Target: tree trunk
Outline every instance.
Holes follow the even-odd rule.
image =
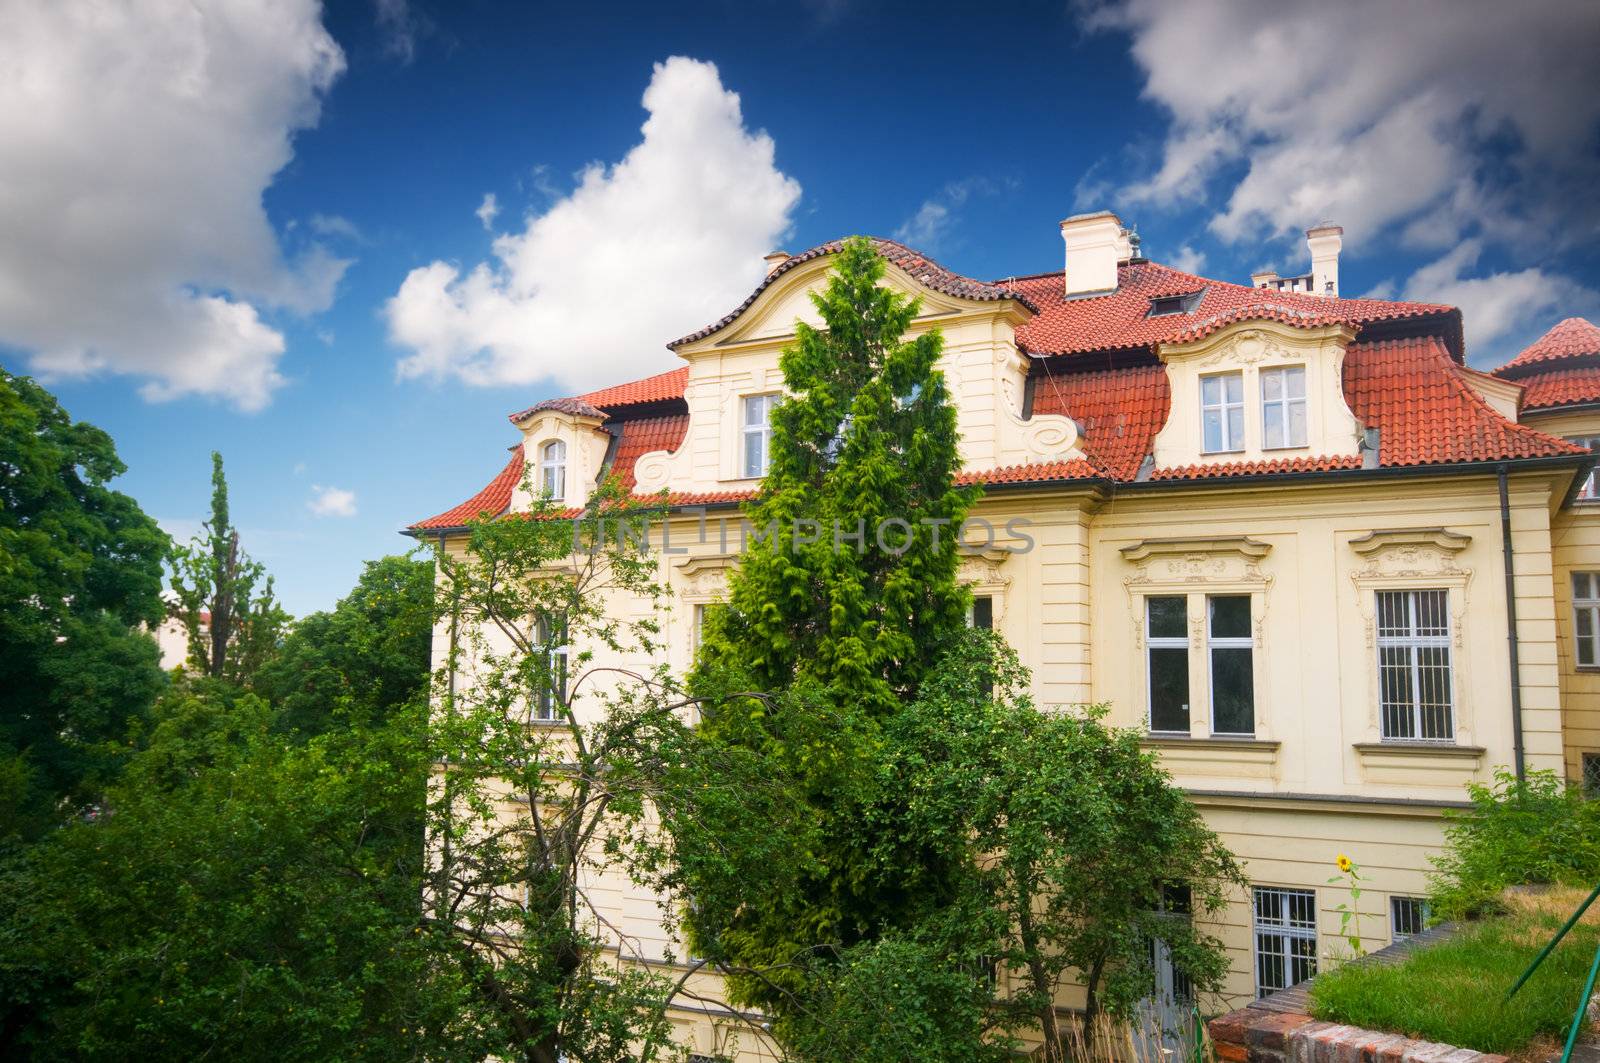
[[[1030,986],[1042,1001],[1039,1006],[1040,1030],[1044,1046],[1044,1063],[1062,1063],[1064,1055],[1050,981],[1040,953],[1037,934],[1033,924],[1030,893],[1019,891],[1019,934],[1027,960]]]

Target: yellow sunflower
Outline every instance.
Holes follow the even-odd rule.
[[[1340,871],[1347,874],[1353,868],[1353,863],[1348,856],[1344,854],[1340,854],[1337,858],[1336,863]]]

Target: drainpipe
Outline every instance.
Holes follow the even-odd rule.
[[[1501,463],[1497,470],[1507,617],[1508,656],[1511,681],[1511,701],[1514,760],[1516,778],[1520,781],[1525,778],[1525,767],[1519,653],[1513,560],[1513,550],[1508,487],[1507,466]]]

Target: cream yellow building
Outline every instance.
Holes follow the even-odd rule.
[[[1429,857],[1441,848],[1442,814],[1498,768],[1579,774],[1600,744],[1600,579],[1573,604],[1574,575],[1600,569],[1600,508],[1587,503],[1588,447],[1561,438],[1600,436],[1600,406],[1529,407],[1518,382],[1465,369],[1460,312],[1453,307],[1337,297],[1339,229],[1311,230],[1312,272],[1303,278],[1255,277],[1256,287],[1202,278],[1142,259],[1115,214],[1101,212],[1064,221],[1065,270],[989,283],[957,275],[902,245],[878,240],[892,285],[923,300],[916,329],[941,329],[967,476],[985,486],[963,571],[977,598],[974,620],[998,628],[1032,670],[1035,697],[1047,707],[1109,702],[1116,724],[1137,728],[1247,868],[1252,885],[1219,927],[1233,957],[1226,1004],[1299,980],[1339,952],[1341,889],[1327,885],[1338,853],[1351,855],[1368,879],[1361,936],[1380,943],[1418,928]],[[672,552],[660,551],[661,578],[673,588],[670,663],[688,666],[699,607],[719,600],[738,551],[738,505],[756,489],[765,466],[768,414],[784,389],[777,362],[797,319],[817,322],[807,294],[824,285],[837,242],[792,257],[777,255],[751,297],[721,320],[669,345],[682,365],[649,379],[537,405],[511,417],[523,437],[502,472],[473,498],[411,529],[448,547],[469,518],[527,508],[517,484],[525,471],[570,505],[580,505],[599,477],[613,473],[640,492],[670,491]],[[623,955],[657,963],[668,949],[652,898],[610,883]],[[725,1052],[726,1015],[684,1010],[684,1037],[702,1054]],[[1163,991],[1182,996],[1182,972],[1163,972]],[[759,1039],[744,1032],[741,1052],[760,1059]]]

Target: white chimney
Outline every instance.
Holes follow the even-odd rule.
[[[1336,297],[1339,293],[1339,277],[1338,266],[1342,243],[1342,227],[1326,222],[1307,231],[1306,236],[1312,259],[1311,278],[1311,292],[1317,295]]]
[[[1118,285],[1117,266],[1132,257],[1129,239],[1117,215],[1108,210],[1066,218],[1060,226],[1065,246],[1065,290],[1067,295],[1114,291]]]
[[[766,264],[766,272],[768,277],[787,261],[791,257],[788,252],[781,250],[776,250],[764,256],[764,261]]]

